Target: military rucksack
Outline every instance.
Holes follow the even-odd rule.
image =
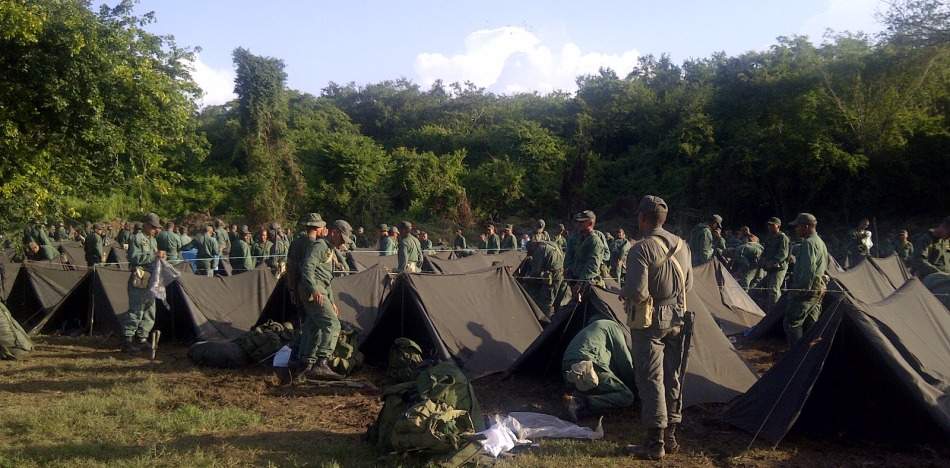
[[[467,411],[455,409],[451,406],[444,403],[439,403],[426,399],[411,407],[394,422],[390,439],[390,444],[393,450],[402,453],[440,453],[458,450],[464,441],[461,436],[475,433],[471,417]]]
[[[273,355],[286,343],[293,339],[293,328],[292,324],[288,323],[283,324],[271,321],[270,321],[245,333],[234,340],[255,362],[261,362]]]
[[[346,376],[351,375],[363,367],[364,357],[363,353],[357,350],[359,335],[359,331],[354,328],[348,328],[340,331],[336,347],[329,361],[330,368],[340,375]]]
[[[411,380],[416,369],[423,361],[423,354],[421,349],[418,344],[407,338],[397,338],[390,349],[386,374],[391,377],[401,382],[407,382]]]

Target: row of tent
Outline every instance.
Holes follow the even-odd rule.
[[[950,437],[950,312],[926,287],[911,277],[898,257],[862,261],[848,269],[830,268],[831,281],[820,322],[761,379],[735,349],[729,338],[780,336],[784,308],[779,304],[767,316],[741,288],[717,259],[694,269],[694,287],[687,300],[698,316],[684,389],[684,405],[731,402],[725,414],[726,421],[776,444],[793,428],[810,432],[887,438],[917,436],[924,440]],[[490,256],[478,254],[456,260],[449,252],[426,257],[422,273],[389,276],[395,257],[381,257],[372,252],[353,252],[360,272],[334,279],[333,287],[341,317],[363,334],[361,348],[370,363],[384,364],[391,344],[398,336],[413,339],[433,358],[453,361],[471,379],[504,371],[508,378],[560,378],[560,357],[573,336],[595,317],[615,319],[626,330],[616,286],[592,289],[583,302],[573,300],[562,306],[549,323],[513,275],[525,255],[519,251]],[[228,340],[267,320],[293,321],[297,318],[285,286],[264,268],[238,275],[208,278],[185,273],[168,290],[168,307],[161,306],[156,326],[177,341]],[[127,306],[128,272],[118,270],[66,271],[29,264],[20,268],[6,300],[15,316],[31,333],[48,333],[75,319],[92,334],[113,333]],[[917,421],[914,431],[905,430],[904,424]]]

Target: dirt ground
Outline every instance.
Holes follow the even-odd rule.
[[[256,446],[293,445],[301,434],[318,435],[333,443],[360,444],[367,427],[373,423],[380,408],[379,391],[371,388],[324,388],[308,386],[281,386],[271,369],[262,366],[236,370],[196,368],[186,356],[187,346],[163,343],[153,364],[143,355],[124,355],[117,352],[118,340],[93,337],[42,337],[35,340],[36,350],[24,361],[0,363],[0,374],[9,375],[15,369],[42,366],[69,370],[42,381],[20,381],[2,386],[4,392],[35,392],[53,399],[60,392],[71,390],[70,381],[95,379],[96,375],[75,375],[82,371],[69,363],[78,358],[97,360],[96,372],[125,373],[132,371],[149,371],[165,385],[190,388],[196,404],[204,406],[234,406],[258,412],[265,423],[240,440]],[[893,447],[863,442],[837,442],[816,440],[792,433],[776,448],[763,441],[752,442],[752,436],[721,422],[722,404],[687,408],[679,434],[685,450],[666,459],[673,466],[950,466],[947,448],[911,447]],[[529,411],[565,416],[561,402],[562,388],[560,384],[516,378],[502,381],[499,376],[489,376],[473,382],[480,404],[487,415],[517,411]],[[626,411],[608,415],[603,420],[606,440],[622,444],[632,442],[644,433],[638,422],[639,406]],[[781,346],[759,343],[754,346],[744,346],[740,351],[761,371],[766,370],[781,354]],[[394,383],[378,369],[369,368],[356,375],[380,389]],[[632,464],[633,460],[617,455],[616,466]],[[582,425],[594,425],[595,420],[581,420]],[[584,450],[583,442],[578,441],[578,450]],[[215,437],[209,434],[206,444]],[[553,466],[566,466],[561,461]],[[511,463],[518,466],[516,457]],[[555,452],[551,456],[565,456]]]

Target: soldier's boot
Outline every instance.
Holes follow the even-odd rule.
[[[136,353],[142,350],[133,342],[133,336],[129,336],[124,338],[125,340],[121,349],[122,352],[129,353]]]
[[[664,443],[664,428],[649,428],[645,439],[640,445],[627,445],[625,449],[627,453],[643,459],[656,460],[660,460],[665,456]]]
[[[676,424],[669,424],[665,431],[665,438],[664,451],[669,454],[677,454],[680,450],[680,446],[677,441],[675,433],[677,426]]]
[[[145,351],[150,351],[152,346],[147,337],[138,337],[136,340],[136,345],[140,350]]]
[[[304,377],[311,378],[318,380],[337,381],[345,379],[335,372],[329,367],[328,358],[320,358],[304,373]]]

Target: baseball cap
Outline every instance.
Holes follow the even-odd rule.
[[[780,227],[782,223],[780,219],[776,217],[770,217],[766,224],[772,224]]]
[[[655,213],[668,212],[668,206],[662,198],[651,195],[646,195],[641,200],[638,207],[637,213],[641,212],[648,213]]]
[[[592,211],[588,210],[584,210],[576,214],[573,219],[576,222],[592,221],[596,220],[596,215]]]
[[[712,214],[710,218],[710,222],[714,222],[720,225],[722,224],[722,217],[716,214]]]
[[[402,221],[398,224],[397,228],[401,230],[402,229],[406,229],[411,230],[412,228],[412,223],[408,221]]]
[[[148,213],[142,218],[142,223],[147,223],[155,227],[161,227],[161,223],[159,217],[156,213]]]
[[[817,220],[813,215],[809,213],[800,213],[795,220],[789,223],[791,225],[795,225],[804,224],[809,225],[817,223]]]
[[[342,235],[344,243],[349,243],[351,239],[352,235],[352,227],[347,221],[343,220],[335,220],[332,225],[332,229],[339,231]]]

